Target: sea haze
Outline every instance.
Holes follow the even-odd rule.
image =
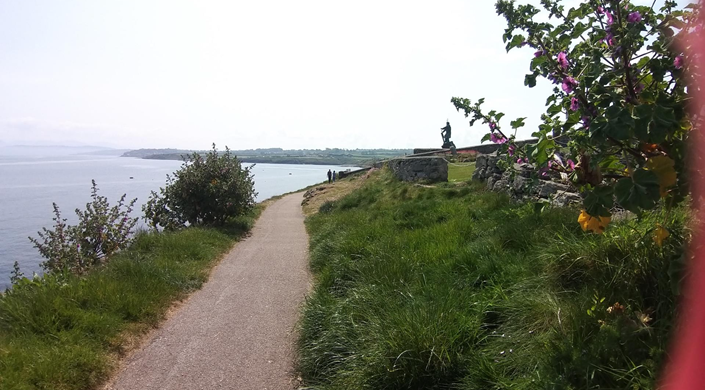
[[[39,263],[43,260],[30,242],[28,236],[37,237],[37,232],[43,227],[51,228],[53,224],[52,202],[56,202],[69,223],[75,223],[76,217],[74,211],[77,207],[83,209],[90,200],[91,179],[95,179],[102,195],[107,197],[111,205],[115,204],[122,194],[127,194],[127,199],[138,198],[133,216],[141,216],[141,206],[148,198],[151,191],[165,185],[166,176],[179,168],[182,162],[166,160],[150,160],[112,156],[82,155],[81,156],[35,157],[0,156],[0,292],[9,285],[9,276],[14,262],[18,261],[25,276],[40,271]],[[258,201],[289,192],[326,180],[327,170],[344,170],[348,167],[313,165],[257,164],[253,169]]]

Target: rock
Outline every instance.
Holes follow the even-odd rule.
[[[558,192],[554,198],[551,203],[555,205],[560,207],[564,207],[571,204],[581,203],[583,199],[579,194],[573,192],[569,192],[561,191],[563,192]]]
[[[539,197],[546,198],[560,191],[567,192],[570,188],[568,185],[551,181],[546,181],[542,180],[536,185],[535,192]]]

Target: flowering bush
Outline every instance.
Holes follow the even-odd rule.
[[[616,204],[637,214],[655,207],[661,202],[670,205],[681,201],[688,192],[686,161],[689,133],[701,118],[686,111],[689,100],[688,89],[694,87],[700,72],[684,52],[691,44],[692,37],[702,32],[697,22],[699,9],[693,4],[685,10],[676,10],[676,1],[666,1],[660,11],[648,6],[636,6],[625,0],[591,0],[566,10],[559,0],[541,0],[542,10],[531,5],[517,5],[513,1],[499,0],[496,4],[497,13],[507,20],[507,28],[503,36],[507,50],[529,46],[534,52],[524,84],[533,88],[539,78],[544,78],[556,85],[546,101],[547,111],[541,117],[543,122],[532,135],[537,142],[521,146],[514,142],[517,129],[524,125],[524,117],[509,123],[515,134],[504,133],[499,125],[504,113],[482,111],[483,98],[474,103],[467,99],[454,97],[451,102],[469,118],[471,127],[478,120],[488,125],[489,131],[483,139],[500,144],[508,169],[515,163],[531,162],[543,173],[551,170],[566,173],[585,196],[580,222],[584,229],[601,233],[609,222],[610,210]]]
[[[98,195],[98,187],[93,179],[92,184],[92,202],[88,203],[84,211],[75,209],[78,220],[78,225],[68,225],[65,218],[62,218],[58,205],[53,202],[54,214],[54,230],[44,228],[38,233],[39,239],[31,237],[29,239],[39,251],[42,256],[47,260],[40,265],[46,272],[60,272],[65,271],[80,274],[97,265],[104,263],[109,256],[129,244],[130,238],[138,219],[130,217],[136,199],[126,203],[124,194],[115,206],[110,207],[106,197]],[[20,275],[19,269],[16,265],[15,274]]]
[[[256,194],[251,171],[252,166],[243,168],[240,162],[227,147],[224,153],[218,153],[214,143],[213,149],[204,156],[197,153],[187,156],[181,168],[172,175],[167,175],[166,187],[160,189],[159,194],[153,191],[148,201],[143,207],[145,219],[154,228],[176,229],[188,225],[221,225],[229,218],[243,215],[253,208]]]

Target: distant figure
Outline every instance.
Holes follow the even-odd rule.
[[[329,170],[327,173],[328,178],[328,182],[330,185],[332,177],[332,173],[330,169]]]
[[[448,121],[447,121],[445,127],[441,128],[442,132],[441,133],[443,140],[443,144],[442,148],[449,148],[452,144],[450,140],[451,134],[451,127]]]
[[[336,179],[336,171],[333,171],[332,175],[332,179],[334,183]]]

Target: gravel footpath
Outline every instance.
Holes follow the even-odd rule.
[[[310,278],[307,269],[308,239],[304,226],[301,208],[302,192],[282,198],[267,207],[254,226],[251,236],[236,245],[215,269],[202,289],[196,292],[153,334],[152,338],[143,348],[132,355],[107,389],[271,389],[295,389],[298,384],[293,372],[295,334],[294,329],[300,306],[308,289]]]

